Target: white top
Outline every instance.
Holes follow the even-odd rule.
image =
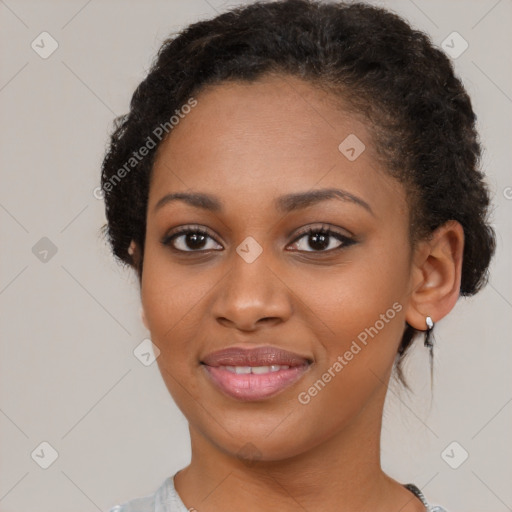
[[[187,509],[177,492],[174,486],[174,478],[175,475],[168,477],[154,493],[143,497],[134,499],[124,503],[125,504],[115,506],[108,511],[111,512],[194,512],[194,508]],[[404,486],[419,498],[425,506],[426,512],[448,512],[443,507],[429,504],[419,489],[413,484],[404,484]]]

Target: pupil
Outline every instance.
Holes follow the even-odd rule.
[[[330,235],[318,232],[310,235],[309,240],[310,238],[309,246],[317,250],[322,250],[328,247],[328,239]],[[204,245],[205,241],[205,235],[198,233],[189,233],[186,238],[186,242],[188,247],[192,249],[200,249]]]
[[[203,235],[199,233],[194,233],[192,234],[188,234],[187,237],[187,243],[188,247],[192,249],[196,249],[200,248],[204,245],[205,239],[205,235]]]
[[[310,246],[315,249],[320,250],[324,249],[329,246],[328,245],[328,235],[321,233],[316,233],[318,234],[310,235],[310,241],[314,239],[313,243],[310,242]]]

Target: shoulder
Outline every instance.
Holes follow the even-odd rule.
[[[109,512],[155,512],[155,494],[150,495],[134,499],[119,505],[117,505],[110,509]]]
[[[154,493],[141,497],[133,499],[122,504],[113,507],[107,512],[188,512],[175,490],[173,483],[173,477],[168,477]]]
[[[424,495],[416,485],[411,483],[403,484],[405,488],[406,488],[418,497],[421,501],[425,507],[427,512],[448,512],[448,510],[439,505],[429,504],[426,499]]]

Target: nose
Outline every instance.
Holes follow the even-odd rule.
[[[278,266],[274,265],[275,269],[271,268],[262,253],[254,262],[248,263],[236,253],[229,273],[225,277],[214,300],[212,312],[217,322],[226,327],[234,328],[243,331],[254,331],[261,327],[279,324],[289,319],[292,312],[291,293],[283,278],[279,276]]]

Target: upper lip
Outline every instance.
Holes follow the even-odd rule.
[[[209,354],[203,358],[201,362],[209,366],[265,366],[278,365],[294,367],[308,364],[312,361],[307,357],[272,346],[264,346],[250,349],[232,346]]]

